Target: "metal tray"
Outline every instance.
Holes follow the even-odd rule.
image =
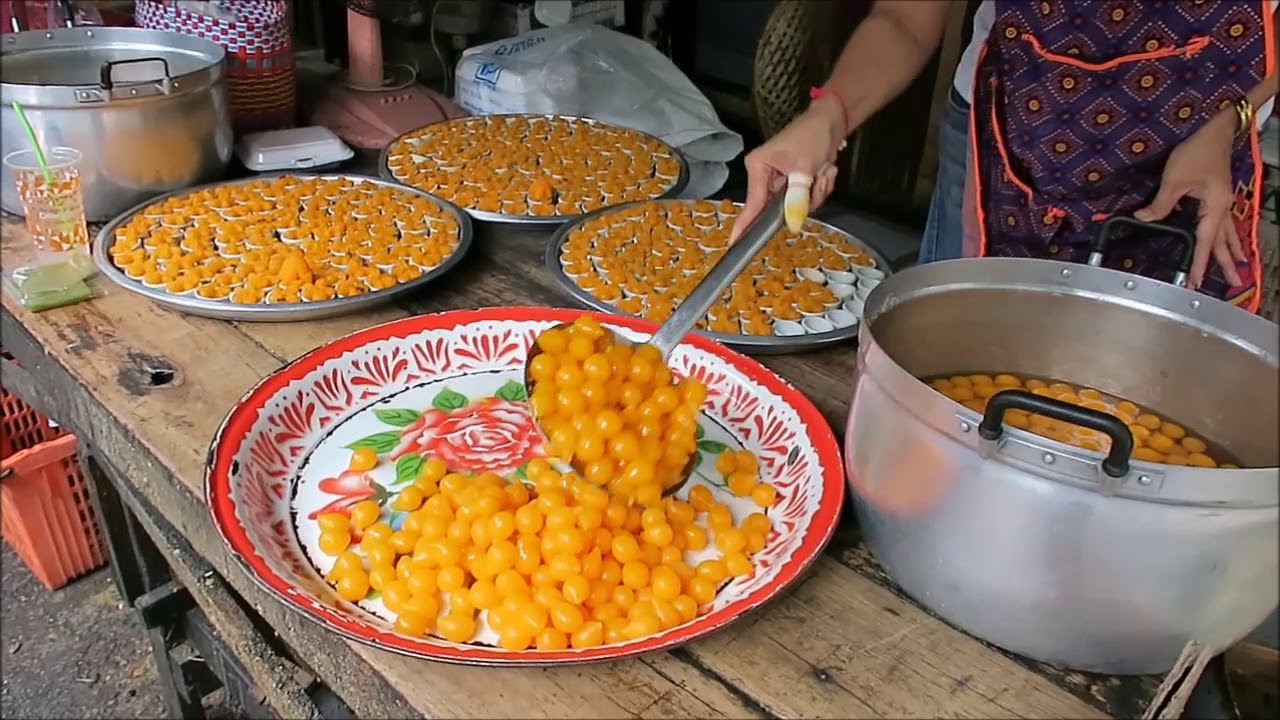
[[[490,115],[489,117],[520,117],[573,120],[594,124],[608,125],[641,134],[667,147],[679,163],[680,173],[674,185],[660,196],[651,199],[667,199],[676,197],[686,186],[689,180],[689,169],[688,162],[682,153],[657,137],[640,131],[582,116],[529,113],[507,113]],[[496,212],[457,207],[476,220],[484,222],[535,226],[557,226],[577,220],[590,214],[538,216],[530,215],[519,216]],[[426,127],[437,124],[456,122],[483,116],[467,116],[442,121],[414,129],[397,137],[381,151],[378,163],[379,177],[400,185],[404,185],[393,177],[387,164],[390,148],[405,137],[419,132]]]
[[[698,329],[694,332],[737,350],[755,355],[777,355],[825,348],[856,339],[862,320],[860,315],[857,324],[827,332],[786,337],[720,333]],[[554,233],[546,246],[545,265],[552,276],[565,292],[583,305],[600,311],[624,315],[610,304],[596,298],[581,288],[564,272],[560,262],[561,249],[568,237],[576,228],[597,216],[626,207],[653,201],[634,201],[590,212],[563,226]],[[891,273],[889,264],[881,254],[849,233],[830,224],[810,217],[809,222],[813,222],[826,229],[833,231],[862,246],[876,263],[875,267],[887,276]],[[667,202],[695,202],[694,200],[680,201],[667,200]]]
[[[260,322],[291,322],[321,319],[350,313],[389,302],[396,297],[419,289],[442,276],[458,263],[468,250],[472,241],[473,229],[469,217],[453,204],[414,188],[369,176],[352,174],[285,171],[260,174],[236,180],[215,182],[183,189],[154,197],[129,209],[101,228],[93,243],[93,259],[100,273],[124,289],[137,293],[165,307],[189,314],[217,319]],[[218,186],[246,184],[279,176],[291,176],[325,179],[348,179],[355,182],[367,182],[416,195],[435,203],[452,215],[459,225],[458,247],[439,266],[410,281],[386,289],[373,291],[352,297],[309,302],[248,305],[233,303],[228,299],[208,299],[195,296],[176,296],[160,288],[151,288],[129,277],[115,265],[108,253],[109,243],[113,242],[116,229],[150,205],[177,196]]]

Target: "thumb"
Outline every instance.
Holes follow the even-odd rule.
[[[1173,211],[1176,205],[1186,192],[1186,188],[1177,188],[1166,186],[1162,186],[1154,199],[1149,205],[1134,212],[1133,216],[1140,221],[1147,222],[1162,220],[1168,217]]]
[[[773,168],[762,163],[747,167],[748,175],[748,185],[746,197],[742,208],[735,220],[728,239],[730,243],[734,243],[762,210],[768,199],[769,188],[774,174]]]

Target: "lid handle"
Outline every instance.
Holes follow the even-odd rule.
[[[167,60],[161,57],[145,57],[104,62],[100,70],[100,85],[102,89],[110,91],[116,86],[117,82],[113,77],[115,68],[127,65],[136,65],[144,63],[161,63],[163,75],[157,84],[162,93],[168,94],[172,82],[172,78]],[[142,81],[124,81],[119,84],[125,85],[136,85],[150,83],[154,81],[150,79]]]

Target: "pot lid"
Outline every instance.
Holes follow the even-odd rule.
[[[73,87],[100,86],[106,77],[109,83],[138,83],[162,80],[167,76],[175,79],[209,70],[225,60],[225,50],[215,43],[196,37],[171,32],[133,28],[82,27],[47,31],[39,30],[8,34],[0,44],[0,75],[5,86]]]

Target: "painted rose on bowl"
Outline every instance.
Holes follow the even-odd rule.
[[[544,456],[541,437],[527,404],[496,396],[478,399],[450,411],[431,406],[401,432],[399,442],[389,455],[394,462],[410,454],[439,457],[449,468],[464,468],[475,473],[488,472],[507,475],[531,459]],[[455,400],[443,392],[436,402]]]

